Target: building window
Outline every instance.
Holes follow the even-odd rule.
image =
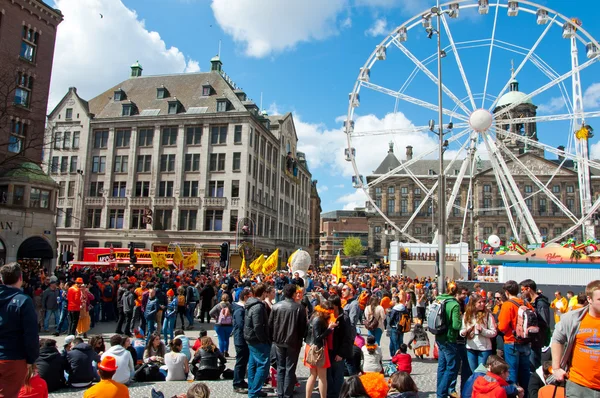
[[[50,191],[38,189],[39,188],[31,188],[30,195],[30,207],[47,209],[49,206]]]
[[[228,229],[232,232],[234,232],[237,230],[238,216],[238,211],[236,210],[230,210],[230,229]]]
[[[483,208],[486,209],[490,209],[492,206],[492,199],[490,198],[484,198],[483,201]]]
[[[81,132],[77,131],[73,133],[73,136],[72,149],[79,149],[80,141],[80,133]]]
[[[69,173],[76,173],[77,171],[77,156],[71,156],[71,164],[69,167]]]
[[[545,213],[546,213],[547,209],[546,208],[547,203],[546,199],[539,199],[539,210],[540,214]]]
[[[530,212],[531,211],[532,211],[533,204],[533,200],[530,198],[529,198],[525,200],[526,205]]]
[[[114,168],[113,172],[118,173],[127,173],[128,171],[128,156],[115,156],[115,159]]]
[[[151,155],[138,155],[136,168],[137,172],[150,172],[151,170]]]
[[[70,150],[71,142],[71,132],[67,132],[69,131],[65,132],[64,133],[63,145],[62,149],[68,150],[69,148]]]
[[[214,154],[214,153],[210,155],[209,170],[210,171],[212,172],[217,171],[224,171],[225,169],[225,154]]]
[[[560,186],[558,185],[554,185],[552,188],[552,192],[555,193],[560,193]]]
[[[167,97],[167,92],[166,88],[162,87],[158,88],[157,89],[157,99],[163,99]]]
[[[120,101],[124,99],[124,92],[120,89],[115,91],[114,92],[113,99],[116,101]]]
[[[71,198],[75,196],[75,181],[69,181],[68,184],[68,191],[67,193],[69,198]]]
[[[156,210],[154,220],[154,230],[170,230],[171,226],[172,210],[168,209],[160,209]]]
[[[240,152],[236,152],[234,153],[233,154],[233,159],[232,170],[235,171],[239,171],[241,168],[241,154]]]
[[[66,112],[65,117],[67,119],[72,119],[73,111],[73,109],[71,108],[66,108]]]
[[[422,231],[421,233],[421,228],[419,227],[415,227],[414,230],[415,235],[421,235]]]
[[[109,131],[105,130],[106,131],[95,131],[94,134],[94,148],[96,149],[101,148],[105,148],[107,147]]]
[[[59,131],[57,131],[55,135],[54,144],[54,149],[58,149],[57,150],[61,149],[62,145],[62,141],[63,133]]]
[[[226,144],[227,134],[227,126],[225,125],[223,126],[211,126],[211,144],[213,145],[217,145]]]
[[[395,188],[394,186],[390,186],[389,188],[388,186],[388,194],[394,194],[395,192]]]
[[[150,182],[148,181],[139,181],[137,182],[136,183],[136,187],[135,196],[138,197],[149,197],[149,192]]]
[[[155,130],[147,128],[143,128],[145,129],[139,129],[138,132],[138,146],[142,147],[151,146],[152,146],[153,141],[154,131]]]
[[[106,157],[104,156],[93,156],[92,171],[92,173],[103,173],[105,172],[106,162]]]
[[[59,184],[59,189],[58,196],[59,198],[63,198],[65,196],[66,188],[66,182],[64,181],[60,181]]]
[[[59,169],[59,158],[58,156],[54,156],[52,159],[51,164],[51,173],[55,174],[58,173]]]
[[[566,192],[569,193],[574,193],[574,186],[572,185],[567,185],[566,188]]]
[[[186,144],[189,145],[199,145],[201,144],[202,132],[202,127],[188,127],[186,131]]]
[[[239,189],[240,185],[239,180],[232,180],[231,185],[231,197],[234,198],[239,198]]]
[[[20,106],[28,108],[30,105],[31,98],[31,94],[33,87],[33,77],[23,73],[19,72],[18,77],[17,87],[15,93],[14,104]]]
[[[178,128],[176,127],[166,127],[162,129],[162,140],[161,142],[163,146],[172,146],[176,145],[178,132]]]
[[[542,227],[541,229],[540,227],[540,232],[543,237],[546,237],[548,233],[548,229],[546,227]]]
[[[202,96],[210,96],[211,94],[211,86],[209,85],[204,85],[202,88]]]
[[[173,197],[173,181],[161,181],[159,184],[159,192],[158,196],[161,197]]]
[[[62,158],[61,156],[61,162],[60,169],[61,173],[67,173],[69,164],[68,163],[68,158],[67,156],[63,156]]]
[[[132,116],[134,112],[133,104],[123,104],[122,107],[122,116]]]
[[[572,212],[574,211],[575,206],[574,199],[570,198],[567,199],[567,203],[566,205],[568,210]]]
[[[180,210],[179,225],[179,230],[196,230],[197,214],[197,210]]]
[[[185,157],[185,161],[184,170],[187,172],[195,172],[199,171],[200,159],[200,154],[186,154]]]
[[[562,233],[562,228],[558,227],[556,228],[554,228],[554,233],[555,237],[561,235]]]
[[[404,199],[402,199],[401,202],[401,209],[400,209],[402,214],[407,214],[408,212],[408,200]]]
[[[179,110],[179,105],[181,104],[177,101],[169,101],[168,106],[168,114],[172,115],[173,114],[177,114]]]
[[[498,229],[498,233],[502,235],[506,234],[506,227],[499,227]]]
[[[491,187],[491,185],[487,184],[483,186],[483,192],[487,193],[491,193],[492,192]]]
[[[113,182],[113,189],[112,196],[115,197],[125,197],[126,195],[126,182],[124,181],[120,181],[118,182]]]
[[[234,143],[236,144],[240,144],[242,141],[242,125],[235,125],[234,136]],[[270,158],[270,153],[269,156]]]
[[[526,185],[525,188],[525,193],[532,193],[532,186],[530,185]]]
[[[116,147],[128,147],[130,146],[130,142],[131,130],[126,129],[128,130],[117,130],[116,133]]]
[[[109,216],[109,223],[108,228],[111,229],[123,229],[124,215],[124,209],[110,209]]]
[[[20,121],[11,120],[10,127],[10,133],[9,140],[7,148],[9,152],[14,153],[20,153],[23,148],[23,142],[26,137],[28,128],[28,124]]]
[[[209,197],[223,197],[224,195],[224,181],[209,181]]]
[[[101,181],[97,181],[99,182],[92,182],[90,183],[90,187],[89,196],[94,197],[99,197],[103,196],[103,187],[104,183]]]
[[[64,226],[65,228],[69,228],[72,226],[73,210],[72,208],[68,208],[66,209]]]
[[[86,228],[100,228],[100,224],[102,209],[88,209],[87,211]]]
[[[34,62],[36,54],[39,37],[39,33],[30,28],[26,26],[23,26],[22,33],[22,40],[20,53],[20,57],[30,62]]]
[[[144,221],[145,215],[145,211],[141,209],[134,209],[133,211],[132,209],[131,225],[131,229],[146,229],[146,224]]]
[[[217,112],[226,112],[227,110],[227,105],[228,101],[224,100],[221,100],[217,101]]]
[[[416,195],[421,195],[421,189],[419,188],[415,188],[414,193]]]
[[[197,197],[198,195],[198,181],[184,181],[183,186],[183,197]]]
[[[223,214],[223,210],[206,210],[205,215],[205,226],[204,231],[221,231],[222,229]]]
[[[387,213],[390,214],[395,213],[395,199],[388,199],[388,203],[387,204],[388,208],[387,209]]]
[[[381,195],[382,193],[382,188],[380,187],[376,187],[375,190],[375,195]]]
[[[161,155],[160,170],[162,172],[172,172],[174,171],[175,161],[175,154],[170,154],[166,155]]]
[[[490,236],[488,235],[492,234],[492,227],[484,227],[484,236]]]

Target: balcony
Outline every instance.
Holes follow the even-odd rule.
[[[131,199],[130,197],[130,202],[131,206],[144,206],[149,207],[151,203],[151,201],[149,197],[132,197]]]
[[[200,198],[198,197],[183,197],[179,198],[179,206],[190,207],[199,207],[200,205]]]
[[[232,198],[230,203],[232,208],[238,208],[240,204],[240,198]]]
[[[96,206],[100,207],[104,206],[104,198],[102,197],[86,197],[85,200],[85,205],[88,206]]]
[[[227,198],[223,197],[205,197],[204,199],[204,203],[205,207],[226,207],[227,203]]]
[[[58,198],[58,201],[57,206],[59,207],[63,207],[72,208],[73,206],[73,202],[74,202],[73,198]]]
[[[127,198],[123,197],[110,197],[108,198],[107,199],[107,204],[108,206],[117,207],[126,207],[127,203]]]
[[[171,197],[155,197],[154,200],[154,205],[160,207],[174,207],[175,205],[175,198]]]

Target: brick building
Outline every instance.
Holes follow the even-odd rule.
[[[328,212],[321,214],[320,231],[320,263],[329,264],[333,263],[338,252],[341,251],[341,258],[345,259],[343,252],[343,243],[346,238],[351,237],[359,237],[366,252],[368,248],[369,227],[366,213],[364,209],[356,209],[351,211],[347,210],[340,210]],[[367,255],[352,259],[354,261],[367,260]]]

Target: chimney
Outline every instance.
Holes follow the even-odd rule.
[[[560,162],[564,161],[565,157],[564,158],[564,153],[565,147],[561,145],[556,148],[559,150],[558,158],[559,162]]]
[[[409,145],[409,146],[406,147],[406,160],[408,161],[412,159],[413,155],[413,147]]]

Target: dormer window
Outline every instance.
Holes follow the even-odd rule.
[[[122,107],[122,116],[132,116],[134,112],[134,108],[133,104],[123,104]]]
[[[225,112],[228,110],[229,102],[227,99],[220,99],[218,100],[217,101],[217,112]]]
[[[176,99],[173,101],[169,101],[168,104],[168,114],[175,114],[179,113],[181,103],[177,100]]]
[[[163,86],[158,88],[157,89],[157,99],[162,99],[167,98],[169,97],[168,90]]]
[[[202,86],[202,96],[210,96],[212,93],[212,87],[210,84],[206,84]]]
[[[123,90],[119,88],[119,89],[114,92],[114,97],[113,97],[115,101],[121,101],[125,99],[125,94]]]
[[[436,174],[434,170],[433,169],[429,169],[428,174],[429,175],[434,175]]]

